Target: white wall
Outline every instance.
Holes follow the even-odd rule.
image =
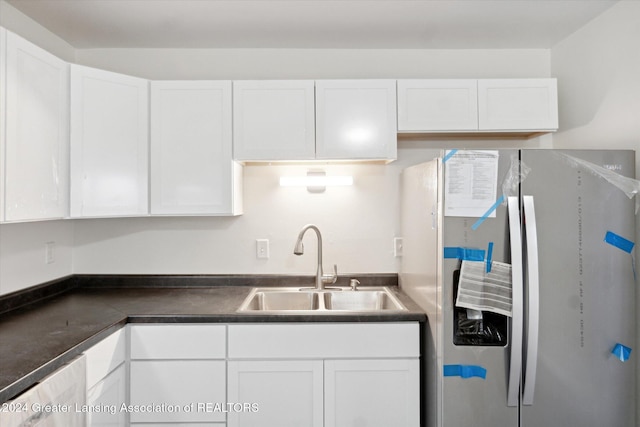
[[[4,0],[0,0],[0,25],[9,30],[21,36],[66,61],[73,62],[75,59],[75,49],[69,44],[58,36],[53,33],[10,5]]]
[[[0,295],[12,292],[72,274],[73,223],[69,221],[44,221],[40,222],[0,225]],[[45,246],[47,242],[54,242],[54,262],[47,265],[45,255]]]
[[[606,11],[575,33],[551,49],[551,74],[558,78],[560,130],[554,137],[554,145],[559,148],[603,148],[640,149],[640,1],[622,1]]]
[[[71,274],[72,270],[73,223],[61,221],[47,221],[42,223],[8,224],[0,225],[0,295],[4,294]],[[75,50],[70,45],[11,6],[4,1],[0,0],[0,25],[16,33],[51,52],[67,61],[75,61]],[[55,242],[55,262],[51,264],[45,264],[45,242]]]
[[[542,49],[517,50],[513,49],[472,50],[357,49],[133,49],[83,49],[76,52],[78,63],[89,66],[151,79],[306,79],[357,78],[457,78],[548,77],[550,72],[549,51]]]

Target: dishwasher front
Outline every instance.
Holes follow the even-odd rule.
[[[0,412],[0,426],[5,427],[86,427],[86,414],[82,409],[86,402],[86,357],[82,355],[60,368],[28,390],[11,400],[2,404]]]

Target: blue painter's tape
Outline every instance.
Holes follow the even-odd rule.
[[[492,264],[492,255],[494,243],[489,241],[488,245],[486,261],[486,273],[490,273],[491,272]]]
[[[629,360],[632,349],[619,343],[617,343],[613,349],[612,352],[620,361],[625,362]]]
[[[480,249],[472,249],[460,247],[444,247],[444,258],[465,260],[470,261],[485,261],[485,251]]]
[[[457,149],[453,149],[446,153],[446,154],[443,158],[443,163],[446,163],[450,158],[456,154],[458,150]]]
[[[504,202],[505,196],[501,195],[496,201],[485,213],[485,214],[474,223],[471,228],[475,231],[498,207],[498,206]]]
[[[486,379],[486,369],[480,366],[472,365],[443,365],[443,376],[457,376],[461,377],[465,379],[475,377]]]
[[[634,247],[634,242],[628,240],[610,231],[607,231],[604,241],[626,252],[631,253]]]

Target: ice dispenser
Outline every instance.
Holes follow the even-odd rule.
[[[506,346],[508,343],[508,316],[485,310],[478,310],[470,308],[462,307],[455,305],[458,297],[461,270],[459,269],[454,271],[453,280],[453,303],[454,307],[453,314],[453,344],[460,346]]]

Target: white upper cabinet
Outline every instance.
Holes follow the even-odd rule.
[[[314,81],[304,80],[293,80],[289,81],[233,81],[233,124],[234,158],[241,161],[288,160],[302,160],[315,159],[315,149]]]
[[[433,80],[398,80],[398,130],[407,132],[422,131],[437,131],[441,132],[454,131],[471,131],[478,130],[477,79],[451,79],[445,80],[435,79]]]
[[[151,143],[150,147],[151,187],[151,215],[228,215],[241,213],[241,185],[237,168],[232,159],[232,87],[230,81],[153,81],[151,85]]]
[[[3,190],[1,219],[7,221],[24,221],[63,218],[68,216],[69,190],[68,174],[69,170],[69,67],[66,62],[18,36],[3,29],[0,38],[2,46],[2,110],[3,122],[1,128],[7,132],[0,140],[0,155],[4,169],[0,172]]]
[[[494,133],[504,133],[528,135],[558,130],[557,86],[556,79],[543,78],[541,79],[470,79],[398,80],[398,131],[402,133],[467,133],[471,134]]]
[[[148,97],[148,84],[147,80],[72,64],[71,69],[71,217],[131,216],[148,215]]]
[[[392,160],[397,157],[396,80],[318,80],[316,84],[316,159],[351,159]]]
[[[478,81],[479,123],[479,130],[515,130],[552,131],[558,129],[557,83],[556,79],[484,79]]]

